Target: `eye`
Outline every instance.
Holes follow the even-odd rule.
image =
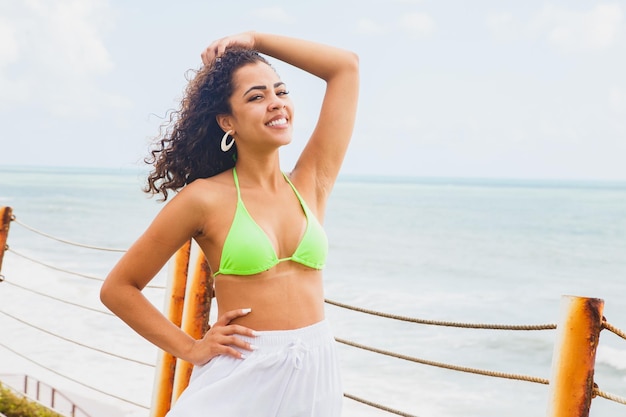
[[[257,95],[253,95],[248,98],[248,102],[249,100],[250,102],[259,100],[263,98],[263,96],[259,94],[255,94]]]
[[[276,95],[280,96],[284,96],[289,94],[289,91],[285,90],[282,90],[276,93],[278,94]]]

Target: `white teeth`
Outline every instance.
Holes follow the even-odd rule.
[[[269,126],[272,126],[283,125],[287,123],[287,121],[285,118],[281,118],[270,122],[265,125]]]

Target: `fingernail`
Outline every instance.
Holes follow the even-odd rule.
[[[249,314],[251,312],[251,308],[244,308],[246,309],[242,309],[242,313],[245,314]]]
[[[259,333],[257,331],[253,330],[251,330],[253,336],[259,336]]]
[[[247,359],[247,355],[246,355],[242,353],[241,355],[240,353],[240,359]]]
[[[253,351],[258,349],[259,348],[255,345],[251,344],[249,345],[249,349]]]

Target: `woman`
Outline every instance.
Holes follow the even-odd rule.
[[[329,46],[275,35],[248,32],[214,41],[202,54],[203,66],[190,83],[180,109],[152,153],[155,169],[148,179],[148,191],[168,197],[168,190],[177,193],[109,274],[100,292],[103,303],[135,330],[158,347],[195,365],[190,384],[170,411],[167,417],[220,416],[340,416],[342,393],[334,342],[324,318],[322,272],[328,248],[322,226],[327,200],[340,169],[353,130],[358,96],[358,59],[355,54]],[[140,292],[185,241],[193,237],[207,258],[214,277],[219,318],[201,340],[195,340],[165,318]],[[326,90],[317,124],[291,174],[281,173],[278,148],[291,142],[294,111],[287,87],[264,58],[255,51],[293,65],[326,81]]]

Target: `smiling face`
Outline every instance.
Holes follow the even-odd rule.
[[[290,143],[292,135],[293,103],[289,97],[287,87],[280,79],[276,72],[267,64],[259,62],[254,64],[248,64],[238,69],[233,76],[234,91],[229,101],[233,114],[221,116],[220,125],[226,130],[233,130],[239,152],[242,148],[271,149]]]

